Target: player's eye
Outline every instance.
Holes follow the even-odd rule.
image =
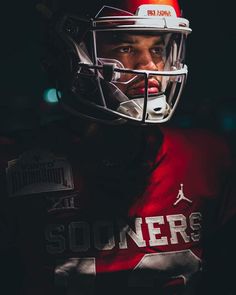
[[[153,47],[151,50],[152,54],[160,56],[162,56],[164,52],[164,47],[162,46],[155,46],[157,47]]]
[[[131,53],[133,50],[131,46],[121,46],[115,49],[115,51],[119,53]]]

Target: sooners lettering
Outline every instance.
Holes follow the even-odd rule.
[[[62,224],[52,224],[48,225],[45,231],[45,236],[47,243],[46,248],[49,254],[57,254],[62,253],[67,250],[74,252],[86,252],[92,247],[98,250],[108,251],[116,247],[120,249],[128,249],[129,246],[128,239],[134,243],[140,248],[148,246],[165,246],[165,245],[195,242],[199,241],[201,237],[201,224],[202,216],[200,212],[194,212],[189,216],[187,217],[182,214],[178,214],[163,216],[156,216],[143,218],[139,217],[134,220],[134,228],[120,220],[115,222],[109,221],[95,221],[92,225],[85,221],[80,221],[72,222],[66,226]],[[144,228],[147,228],[149,239],[144,239]],[[66,237],[68,237],[68,241],[66,241]]]

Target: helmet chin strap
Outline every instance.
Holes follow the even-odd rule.
[[[152,97],[149,97],[147,101],[146,118],[144,119],[160,120],[164,118],[169,112],[169,107],[166,101],[166,97],[164,94],[160,94],[160,95]],[[127,101],[121,102],[118,108],[117,107],[117,111],[123,114],[133,117],[137,119],[142,119],[143,113],[143,105],[144,99],[142,98],[135,98],[137,99],[132,99]]]

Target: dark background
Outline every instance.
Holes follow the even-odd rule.
[[[177,111],[170,124],[185,128],[194,127],[210,128],[225,135],[234,146],[236,127],[236,113],[235,74],[236,64],[235,59],[236,47],[235,18],[233,8],[213,0],[203,2],[186,0],[180,0],[185,17],[190,20],[190,25],[193,31],[188,40],[187,49],[187,63],[189,70],[188,81]],[[22,127],[32,125],[36,118],[33,109],[41,101],[44,90],[49,86],[40,65],[40,60],[42,52],[41,42],[40,17],[35,8],[36,0],[2,2],[1,11],[1,46],[0,119],[0,132],[4,133]],[[30,110],[26,114],[25,109]]]
[[[196,127],[210,129],[225,136],[229,142],[235,157],[236,153],[236,96],[235,92],[236,50],[235,13],[229,2],[209,1],[181,0],[184,16],[190,20],[190,25],[193,31],[188,40],[187,47],[187,64],[189,68],[188,81],[176,113],[169,124],[186,128]],[[38,106],[42,99],[45,88],[50,87],[40,65],[40,59],[42,54],[40,17],[35,8],[37,0],[9,1],[1,1],[1,15],[0,22],[1,26],[0,83],[0,136],[11,134],[20,130],[34,128],[38,123]],[[18,287],[17,277],[12,284],[8,285],[9,293]],[[235,222],[226,233],[230,238],[235,229]],[[222,245],[223,236],[220,234],[218,244]],[[232,276],[236,265],[232,263]],[[229,252],[233,253],[236,249],[232,247]],[[217,261],[216,270],[220,269]],[[9,272],[13,271],[10,264]],[[20,273],[15,272],[19,278]]]

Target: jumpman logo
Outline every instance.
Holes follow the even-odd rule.
[[[190,203],[192,203],[192,200],[191,200],[184,196],[183,188],[183,184],[180,184],[180,189],[176,198],[177,198],[177,199],[173,205],[175,206],[182,200],[184,200]]]

